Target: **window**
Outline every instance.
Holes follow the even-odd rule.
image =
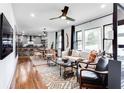
[[[112,55],[113,51],[112,53],[113,49],[112,51],[113,48],[112,43],[113,38],[113,34],[112,25],[110,24],[106,25],[104,25],[103,28],[104,29],[103,34],[103,50],[107,53],[111,53]]]
[[[100,27],[95,27],[97,28],[93,28],[91,29],[85,30],[85,39],[84,43],[85,45],[84,46],[85,50],[99,50],[100,49],[101,50],[102,39],[101,41],[102,37],[101,39],[102,33],[100,32],[102,32]]]
[[[82,31],[77,31],[76,34],[76,49],[81,50],[82,50]]]
[[[124,60],[124,25],[119,25],[118,28],[118,59],[120,60]]]

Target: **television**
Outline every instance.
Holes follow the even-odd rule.
[[[8,56],[13,50],[13,30],[7,19],[3,13],[1,14],[0,15],[0,60],[1,60]]]

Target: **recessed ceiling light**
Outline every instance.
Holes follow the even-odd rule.
[[[61,19],[66,19],[66,17],[64,16],[62,16]]]
[[[33,13],[30,14],[31,17],[35,17],[35,14]]]
[[[104,8],[106,7],[106,4],[103,4],[99,7]]]

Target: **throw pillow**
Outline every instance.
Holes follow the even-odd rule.
[[[89,63],[90,62],[94,62],[97,56],[97,52],[93,50],[93,51],[90,52],[88,58]]]
[[[72,56],[75,57],[79,57],[80,53],[79,55],[79,51],[75,50],[72,51]]]

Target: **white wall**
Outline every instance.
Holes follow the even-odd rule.
[[[15,58],[15,28],[14,27],[16,24],[14,16],[13,11],[11,4],[0,4],[0,13],[2,13],[2,11],[11,25],[13,29],[13,35],[14,33],[13,38],[14,38],[13,41],[13,52],[7,56],[7,57],[2,60],[0,60],[0,88],[9,88],[14,74],[16,66],[17,60],[17,58]]]
[[[48,40],[48,47],[50,50],[52,42],[54,42],[54,44],[53,48],[55,49],[55,32],[48,32],[48,38],[47,36]]]

